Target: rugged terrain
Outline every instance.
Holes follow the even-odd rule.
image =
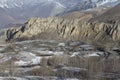
[[[95,15],[94,12],[97,14],[99,12],[94,9],[93,11],[82,12],[78,12],[78,11],[68,13],[57,17],[39,18],[32,18],[27,21],[23,24],[24,25],[19,27],[13,28],[9,28],[7,29],[3,32],[1,32],[1,37],[8,42],[20,41],[27,40],[40,39],[57,40],[64,40],[68,41],[71,40],[75,41],[82,40],[86,41],[91,42],[91,41],[104,42],[104,43],[113,41],[114,42],[119,42],[120,38],[119,32],[120,28],[120,17],[119,19],[120,13],[119,15],[120,4],[113,8],[109,9],[106,11],[103,10],[100,15]]]
[[[104,12],[104,13],[94,18],[93,21],[96,21],[97,20],[101,22],[107,22],[111,23],[116,21],[117,23],[120,19],[120,14],[119,13],[120,9],[120,5],[118,5],[110,9],[107,10],[109,11]],[[92,21],[91,19],[90,21]]]
[[[114,6],[119,3],[120,3],[120,1],[118,0],[69,0],[69,2],[66,0],[1,0],[0,3],[0,28],[11,27],[11,25],[15,25],[14,26],[17,24],[23,24],[25,20],[29,19],[27,18],[36,17],[42,17],[42,18],[58,15],[74,11],[79,11],[83,10],[82,11],[90,9],[97,7],[103,6],[103,7],[107,6],[112,7],[110,6]]]
[[[20,26],[17,27],[7,28],[0,30],[0,79],[3,80],[119,80],[120,78],[120,23],[120,13],[119,15],[120,8],[120,4],[112,8],[103,9],[105,8],[103,7],[95,8],[91,10],[83,11],[80,12],[78,11],[69,12],[55,17],[41,18],[31,18],[25,22],[25,23]]]
[[[4,44],[0,44],[0,79],[3,80],[89,80],[105,80],[112,79],[119,80],[120,75],[119,73],[120,69],[119,68],[120,64],[119,63],[120,55],[117,55],[119,54],[115,52],[115,50],[119,50],[115,47],[110,49],[112,50],[108,52],[101,49],[104,49],[103,46],[98,46],[90,45],[80,41],[71,41],[67,42],[52,40],[28,40],[26,41],[19,42]],[[116,53],[114,54],[111,53]]]

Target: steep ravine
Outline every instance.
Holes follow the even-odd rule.
[[[120,22],[118,21],[103,23],[105,22],[97,22],[99,21],[94,22],[90,22],[90,23],[86,21],[82,21],[81,19],[67,19],[56,17],[50,17],[48,18],[32,18],[27,21],[24,25],[19,28],[11,28],[7,30],[6,31],[4,36],[6,37],[6,41],[18,41],[32,39],[45,39],[52,40],[50,39],[61,40],[78,40],[95,41],[119,41],[120,39]]]

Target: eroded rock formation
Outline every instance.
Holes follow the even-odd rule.
[[[6,40],[11,41],[11,40],[15,41],[19,41],[29,39],[48,39],[48,40],[52,39],[63,40],[79,40],[96,41],[116,41],[120,40],[120,23],[119,21],[111,22],[100,22],[98,21],[94,22],[90,22],[84,21],[80,19],[66,19],[58,17],[51,17],[47,18],[32,18],[27,21],[22,27],[18,28],[12,28],[7,30],[5,36],[6,36]]]

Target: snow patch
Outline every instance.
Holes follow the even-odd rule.
[[[21,61],[16,61],[14,64],[18,66],[24,66],[35,65],[40,64],[42,57],[36,57],[36,58],[29,60],[31,61],[27,61],[19,60]]]
[[[47,59],[51,57],[43,57],[45,56],[39,57],[32,53],[28,52],[29,53],[26,52],[24,53],[19,57],[19,61],[14,62],[15,65],[20,66],[25,66],[38,65],[40,64],[42,59],[45,58]]]
[[[102,5],[106,5],[104,4],[116,2],[119,0],[100,0],[102,1],[97,0],[97,4],[96,2],[97,7],[98,7]]]
[[[50,55],[48,54],[55,55],[63,55],[64,53],[65,52],[60,52],[48,51],[40,51],[41,54],[45,54]]]
[[[81,54],[80,52],[75,52],[70,56],[73,57],[74,57]]]
[[[93,52],[92,54],[88,54],[83,57],[99,57],[103,54],[105,53],[103,52]]]
[[[64,47],[65,45],[65,43],[59,43],[58,46],[60,47]]]

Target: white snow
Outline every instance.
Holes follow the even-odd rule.
[[[16,60],[15,65],[20,66],[24,66],[28,65],[28,63],[24,61],[20,60],[21,61],[17,61]]]
[[[103,52],[93,52],[92,54],[88,54],[83,57],[100,57],[101,54],[102,56]]]
[[[65,43],[59,43],[58,46],[60,47],[64,47],[65,45]]]
[[[5,8],[12,8],[17,7],[21,8],[26,5],[31,5],[32,6],[40,3],[44,4],[45,5],[53,3],[60,7],[65,8],[64,6],[57,1],[53,0],[0,0],[0,7]],[[45,3],[43,3],[43,2],[44,2]]]
[[[74,56],[80,55],[80,52],[75,52],[70,56],[72,57],[76,57]]]
[[[15,62],[14,64],[18,66],[24,66],[35,65],[40,64],[42,57],[36,57],[36,58],[29,60],[31,61],[26,61],[20,60]]]
[[[20,59],[20,60],[15,62],[14,64],[18,66],[24,66],[31,65],[35,65],[40,64],[41,60],[43,57],[38,57],[34,54],[30,52],[21,52],[21,56],[22,57],[22,56],[26,58],[26,60],[23,60],[24,58],[23,59],[21,58]]]
[[[44,58],[48,58],[47,59],[51,57],[42,56],[42,57],[37,56],[33,53],[29,52],[25,52],[23,51],[19,53],[18,58],[19,56],[19,61],[16,61],[14,64],[18,66],[23,66],[36,65],[40,64],[42,59]],[[62,55],[63,53],[64,52],[60,52],[46,51],[39,51],[40,53],[45,54],[49,54],[58,55]]]
[[[31,60],[31,61],[33,65],[40,64],[41,60],[43,57],[36,57],[36,58]]]
[[[63,52],[51,51],[40,51],[40,53],[45,54],[49,54],[58,55],[62,55],[63,53]]]
[[[117,0],[101,0],[103,1],[96,0],[99,1],[95,4],[97,4],[97,8],[98,7],[107,3],[111,3],[119,1]]]
[[[68,79],[64,79],[67,80],[80,80],[76,78],[66,78]]]
[[[47,51],[35,50],[37,51],[33,50],[31,51],[35,52],[46,55],[61,55],[65,53],[61,51],[53,51],[45,50]]]
[[[85,57],[95,57],[93,56],[98,57],[100,56],[96,54],[89,54],[84,56]]]
[[[24,52],[22,53],[21,51],[21,56],[17,56],[19,57],[19,61],[14,62],[15,65],[18,66],[25,66],[36,65],[40,64],[42,59],[45,58],[47,59],[51,57],[42,57],[44,56],[41,57],[37,56],[33,53],[28,52]]]
[[[54,1],[57,5],[61,7],[66,8],[66,7],[59,3],[60,2]]]
[[[56,4],[56,6],[58,6],[62,8],[66,8],[67,7],[63,5],[64,3],[61,4],[59,1],[55,0],[0,0],[0,7],[5,8],[9,8],[20,7],[21,8],[26,5],[32,5],[30,6],[35,5],[41,3],[45,2],[44,3],[43,5],[46,5],[52,3]],[[104,5],[104,4],[108,3],[119,2],[119,0],[92,0],[92,2],[93,2],[98,6]],[[70,3],[73,4],[73,6],[75,1],[74,1]],[[88,1],[90,0],[85,0],[87,1]],[[66,3],[66,2],[65,1],[65,3]],[[84,0],[83,0],[83,1],[84,1]]]
[[[87,47],[92,47],[92,45],[81,45],[80,47],[86,48]]]

